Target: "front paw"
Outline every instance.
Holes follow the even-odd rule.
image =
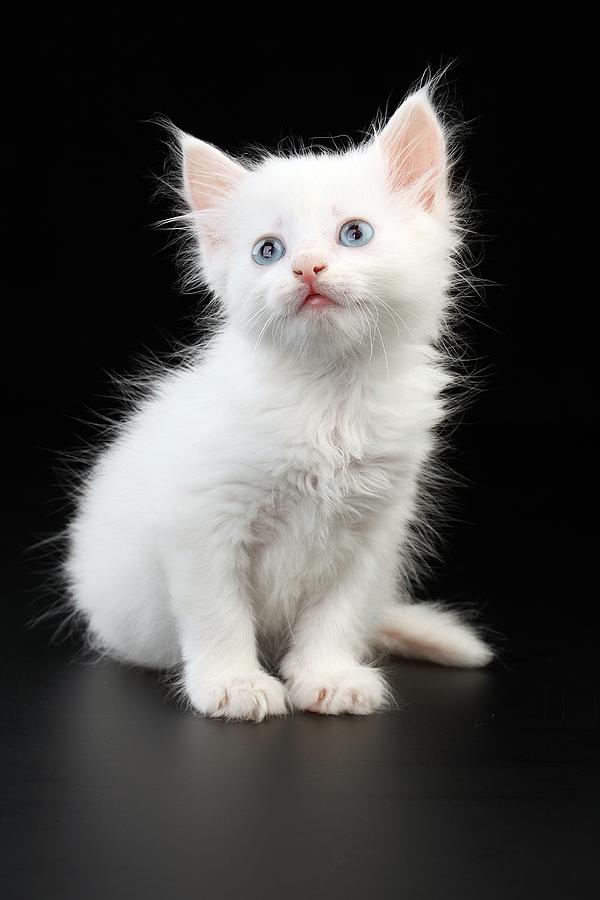
[[[378,670],[364,666],[358,666],[351,668],[327,673],[307,672],[288,681],[291,699],[295,707],[301,710],[327,715],[339,715],[343,714],[366,715],[374,712],[389,703],[391,696],[391,691],[384,678]]]
[[[288,694],[283,684],[275,678],[259,670],[251,673],[217,679],[186,681],[186,693],[194,709],[204,716],[234,720],[261,721],[269,716],[284,716],[288,710]]]

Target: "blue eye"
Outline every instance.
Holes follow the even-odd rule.
[[[260,265],[269,265],[278,261],[284,256],[286,251],[282,242],[278,239],[274,237],[266,237],[258,241],[254,246],[252,252],[252,256],[255,262]]]
[[[362,246],[370,242],[374,235],[374,229],[368,222],[361,220],[351,220],[343,225],[339,234],[339,242],[345,246],[352,247]]]

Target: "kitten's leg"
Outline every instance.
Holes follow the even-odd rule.
[[[384,607],[374,633],[372,645],[380,650],[406,657],[431,661],[442,665],[466,667],[482,667],[493,659],[493,651],[477,634],[473,628],[462,621],[457,613],[438,604],[424,603],[390,603]]]
[[[282,683],[265,672],[260,665],[250,602],[245,592],[240,570],[243,566],[243,546],[230,535],[215,531],[209,536],[206,532],[194,539],[171,540],[165,558],[171,602],[178,622],[183,662],[183,689],[193,708],[205,716],[259,721],[270,715],[283,715],[287,710],[287,693]]]
[[[387,577],[382,570],[381,557],[364,550],[354,558],[352,566],[333,588],[302,611],[293,628],[293,644],[282,663],[281,670],[286,679],[292,701],[298,709],[333,715],[347,713],[368,714],[384,706],[390,700],[391,692],[381,672],[365,663],[368,651],[368,638],[373,628],[373,608],[377,603],[379,579]],[[394,564],[393,552],[387,564],[388,568]]]

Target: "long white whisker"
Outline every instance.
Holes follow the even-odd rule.
[[[254,368],[255,356],[262,338],[269,325],[273,322],[276,317],[276,313],[272,313],[267,319],[262,328],[260,332],[254,347],[252,355],[251,362],[250,371],[252,372]]]

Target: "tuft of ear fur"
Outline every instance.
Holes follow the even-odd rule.
[[[185,196],[192,209],[201,212],[217,208],[222,200],[226,197],[244,175],[246,169],[222,151],[208,143],[197,139],[186,133],[181,133],[180,140],[183,159],[183,173]]]
[[[410,96],[402,103],[376,138],[376,143],[385,157],[391,190],[395,192],[412,191],[425,210],[445,212],[447,204],[447,177],[448,165],[446,145],[443,129],[425,87]]]

